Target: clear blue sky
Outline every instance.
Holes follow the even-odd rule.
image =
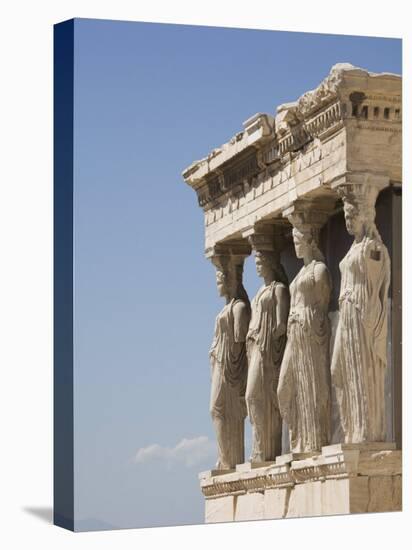
[[[216,293],[214,269],[203,256],[204,240],[203,212],[197,205],[196,195],[181,179],[182,170],[242,129],[242,122],[257,112],[273,113],[279,104],[297,99],[302,93],[317,86],[336,62],[348,62],[372,71],[401,73],[401,40],[389,39],[92,20],[75,20],[75,458],[75,489],[76,529],[135,527],[203,523],[204,501],[199,489],[197,473],[214,465],[214,434],[208,411],[210,382],[208,356],[215,316],[224,304]],[[251,298],[260,284],[250,259],[245,268],[245,285]]]

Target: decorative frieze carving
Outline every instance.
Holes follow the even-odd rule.
[[[316,137],[317,138],[323,139],[332,132],[338,131],[343,125],[344,110],[343,110],[340,102],[335,102],[324,111],[309,118],[305,123],[306,130],[308,134],[312,139]]]
[[[378,176],[361,174],[349,176],[345,183],[337,188],[343,199],[346,225],[348,231],[354,238],[353,244],[340,264],[341,284],[339,303],[340,313],[332,359],[332,380],[336,388],[342,426],[346,443],[358,443],[370,441],[385,441],[385,405],[384,386],[387,356],[388,289],[390,282],[390,261],[388,252],[375,225],[375,204],[378,193],[387,184],[387,180]]]
[[[229,163],[216,170],[212,175],[205,178],[204,182],[197,190],[198,199],[199,205],[206,209],[218,204],[217,200],[229,192],[234,196],[243,195],[245,183],[251,181],[252,178],[258,174],[261,168],[258,153],[254,147],[250,147],[249,149],[244,151],[242,155],[233,163]]]
[[[223,173],[225,185],[226,188],[233,188],[237,184],[241,183],[245,180],[250,178],[257,174],[259,170],[259,166],[256,152],[253,148],[243,159],[238,162],[234,165],[227,168],[223,170]]]
[[[327,208],[323,209],[309,201],[299,201],[283,213],[293,225],[293,238],[297,257],[303,259],[304,265],[290,285],[291,302],[288,323],[287,344],[281,367],[278,391],[279,405],[282,416],[288,425],[290,434],[290,447],[293,453],[306,452],[318,450],[329,442],[331,409],[330,403],[329,339],[330,335],[328,311],[331,289],[331,278],[318,244],[319,229],[325,222],[333,207],[335,200],[326,203]]]
[[[217,470],[233,469],[235,465],[244,461],[244,420],[246,416],[245,395],[247,369],[246,346],[246,338],[250,317],[250,303],[242,282],[243,266],[244,259],[249,250],[241,245],[227,248],[223,247],[217,247],[207,253],[216,268],[217,287],[220,295],[226,300],[226,304],[216,318],[213,343],[210,350],[211,382],[210,412],[214,425],[218,447],[218,459],[216,465]]]
[[[329,74],[316,89],[307,92],[301,96],[297,102],[298,108],[302,115],[307,115],[319,110],[325,105],[335,101],[338,97],[338,92],[340,87],[343,83],[345,71],[355,71],[361,74],[367,72],[360,69],[356,68],[349,64],[345,63],[341,63],[333,66]]]
[[[252,468],[248,471],[238,472],[233,472],[217,476],[210,476],[209,472],[204,472],[199,475],[201,490],[206,498],[214,498],[232,495],[247,494],[275,489],[294,488],[295,486],[312,482],[349,479],[371,476],[382,479],[388,476],[400,476],[402,471],[401,458],[401,451],[397,451],[394,444],[382,444],[381,446],[337,444],[323,447],[321,452],[310,457],[298,460],[290,460],[257,468]]]

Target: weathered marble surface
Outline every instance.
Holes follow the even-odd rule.
[[[304,265],[290,285],[291,303],[288,321],[287,344],[282,363],[278,388],[279,407],[283,418],[288,423],[290,434],[290,448],[292,452],[301,453],[319,450],[324,445],[329,444],[331,411],[330,404],[330,383],[329,348],[330,330],[328,312],[331,289],[331,278],[318,244],[318,236],[320,225],[328,218],[324,213],[315,220],[311,216],[310,203],[290,214],[287,210],[288,217],[293,226],[293,238],[297,257],[303,259]]]
[[[378,444],[352,445],[338,444],[321,448],[321,453],[299,460],[292,460],[291,454],[279,458],[279,464],[272,464],[259,468],[244,468],[232,473],[201,479],[201,487],[206,499],[206,522],[270,519],[373,512],[398,511],[402,510],[402,478],[401,451],[395,450],[393,444]],[[209,510],[223,510],[221,517],[217,512],[213,517]]]
[[[279,254],[269,236],[266,242],[256,242],[252,235],[250,239],[255,252],[255,260],[258,275],[264,279],[264,284],[253,299],[251,307],[251,319],[247,337],[248,371],[246,394],[246,400],[249,416],[253,429],[252,455],[249,459],[253,462],[262,462],[274,460],[277,455],[281,454],[282,424],[278,403],[277,392],[280,368],[286,343],[286,331],[289,308],[289,292],[286,275],[280,263]]]
[[[386,362],[389,256],[374,223],[376,193],[388,186],[401,188],[402,82],[400,75],[372,73],[346,64],[337,64],[315,90],[309,91],[294,102],[279,106],[276,115],[257,114],[245,121],[243,131],[199,161],[191,164],[182,174],[187,184],[195,190],[205,218],[205,251],[218,268],[220,289],[227,302],[218,318],[211,353],[212,375],[211,411],[219,448],[218,470],[222,475],[202,476],[201,487],[206,499],[207,521],[250,519],[400,509],[401,474],[400,453],[385,441],[384,378]],[[246,327],[246,292],[229,281],[239,280],[240,265],[261,240],[258,232],[290,231],[293,226],[297,255],[304,260],[304,266],[291,286],[292,303],[287,342],[278,385],[274,374],[278,366],[263,377],[265,365],[279,365],[284,345],[283,321],[279,323],[280,279],[271,274],[254,299],[252,325]],[[342,279],[339,311],[330,363],[328,304],[330,282],[325,261],[318,253],[318,230],[330,215],[339,218],[342,207],[343,200],[347,231],[354,236],[354,243],[341,263]],[[333,434],[347,444],[325,446],[330,436],[330,366],[332,370],[333,398],[337,400],[341,427]],[[243,433],[246,404],[255,431],[251,464],[244,464]],[[279,410],[288,424],[291,435],[291,454],[279,457]],[[235,279],[230,273],[228,258],[237,265]],[[327,232],[326,250],[335,247]],[[246,348],[249,361],[248,383],[246,388]],[[277,385],[276,399],[271,397],[272,388]],[[272,332],[272,339],[263,335]]]
[[[346,224],[348,232],[354,236],[354,241],[349,251],[340,264],[341,275],[340,312],[332,359],[332,380],[335,387],[340,413],[340,417],[346,442],[385,441],[385,401],[384,388],[387,359],[388,307],[388,290],[390,282],[390,260],[386,247],[383,243],[375,224],[375,201],[380,188],[372,181],[359,184],[348,184],[340,188],[343,197]]]
[[[215,429],[218,448],[218,458],[215,468],[224,470],[233,468],[238,464],[244,461],[244,421],[246,414],[244,399],[247,371],[246,346],[246,338],[250,317],[250,306],[248,297],[242,283],[243,257],[225,254],[216,254],[212,259],[217,268],[217,285],[220,295],[225,298],[226,304],[216,318],[214,336],[210,351],[211,373],[211,386],[210,411]]]

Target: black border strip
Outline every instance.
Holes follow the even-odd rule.
[[[67,529],[74,530],[74,493],[73,410],[73,136],[74,98],[74,19],[54,25],[54,213],[54,428],[54,524]]]

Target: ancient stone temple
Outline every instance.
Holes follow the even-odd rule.
[[[211,522],[400,510],[402,478],[401,453],[401,201],[402,77],[387,73],[377,74],[346,64],[337,64],[315,90],[305,93],[297,101],[279,106],[275,115],[256,114],[243,123],[243,131],[183,172],[184,181],[194,189],[205,216],[205,254],[216,267],[217,287],[226,304],[218,315],[210,355],[212,378],[210,410],[218,445],[217,463],[211,470],[200,474],[200,486],[205,499],[205,520]],[[243,265],[250,254],[263,283],[256,296],[248,296],[243,279]],[[253,438],[251,457],[244,457],[244,423],[251,422]]]

